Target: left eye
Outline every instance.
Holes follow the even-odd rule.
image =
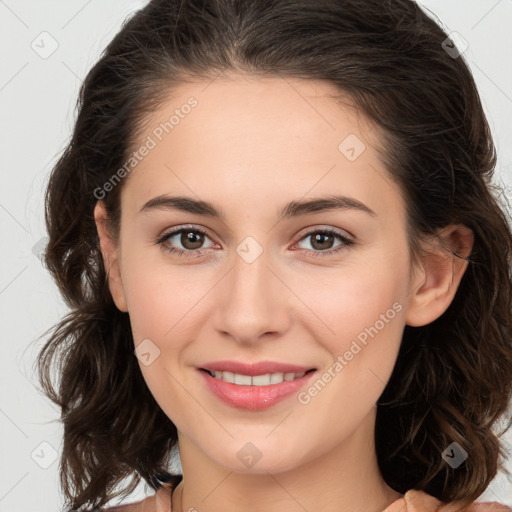
[[[164,235],[154,243],[160,244],[166,252],[175,254],[181,256],[200,257],[204,251],[201,247],[204,242],[204,237],[209,238],[206,232],[197,228],[180,228]],[[318,250],[305,250],[313,256],[324,256],[336,253],[354,244],[354,241],[342,234],[332,229],[317,229],[306,233],[297,243],[309,237],[313,240],[312,246],[320,249]],[[184,249],[177,248],[168,242],[180,234],[179,241]],[[332,238],[337,238],[342,242],[334,249],[324,246],[332,244]]]
[[[337,238],[342,242],[333,249],[313,251],[309,250],[307,251],[313,256],[325,256],[340,252],[342,250],[354,244],[354,241],[350,239],[346,236],[332,229],[317,229],[309,232],[300,239],[299,241],[310,238],[313,241],[312,246],[322,249],[326,248],[321,246],[326,243],[325,241],[327,238],[327,246],[331,243],[328,241]]]

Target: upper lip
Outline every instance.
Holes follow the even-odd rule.
[[[300,373],[315,369],[317,368],[296,365],[271,361],[265,361],[249,363],[246,363],[234,361],[217,361],[213,362],[208,362],[198,368],[207,370],[212,372],[217,371],[227,371],[239,374],[251,376],[275,373]]]

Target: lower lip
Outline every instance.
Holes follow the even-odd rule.
[[[201,373],[206,384],[212,393],[225,403],[235,408],[256,411],[266,409],[278,403],[296,393],[304,386],[317,371],[312,371],[299,378],[293,380],[267,386],[239,385],[227,382],[221,379],[214,378],[207,372],[203,370],[197,370]]]

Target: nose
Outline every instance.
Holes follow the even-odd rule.
[[[293,294],[286,286],[284,277],[271,267],[264,251],[252,263],[236,254],[233,265],[218,287],[215,308],[215,328],[224,336],[229,336],[241,344],[248,345],[256,344],[262,339],[264,334],[273,334],[275,338],[283,334],[288,328],[290,324],[290,310]]]

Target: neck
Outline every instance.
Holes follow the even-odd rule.
[[[217,464],[203,453],[183,433],[179,432],[179,447],[183,478],[172,496],[172,512],[198,511],[203,512],[237,512],[241,510],[250,510],[254,512],[295,512],[305,510],[321,510],[325,512],[381,512],[402,495],[387,486],[380,473],[377,462],[374,443],[375,407],[357,429],[340,445],[332,447],[315,457],[304,454],[302,463],[284,471],[257,470],[259,465],[255,463],[250,472],[241,473]]]

